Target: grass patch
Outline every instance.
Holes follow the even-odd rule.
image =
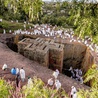
[[[6,33],[9,33],[9,30],[12,30],[13,33],[15,29],[16,30],[20,29],[24,30],[24,23],[10,22],[11,21],[2,20],[4,21],[0,22],[0,33],[3,33],[4,28],[6,31]],[[31,24],[26,24],[26,29],[29,29],[30,26],[33,27],[33,24],[29,23]]]

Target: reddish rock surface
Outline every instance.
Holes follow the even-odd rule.
[[[21,55],[15,52],[14,52],[11,50],[5,45],[1,43],[0,44],[0,67],[1,69],[4,63],[6,63],[7,64],[9,69],[11,69],[13,67],[19,68],[24,67],[24,69],[26,73],[26,81],[29,75],[30,76],[32,77],[35,76],[40,77],[46,84],[47,82],[47,80],[52,77],[52,75],[53,71],[45,67],[44,67],[37,63],[28,59]],[[62,74],[61,73],[58,77],[58,79],[59,79],[61,83],[63,88],[64,88],[66,92],[69,92],[71,88],[71,86],[75,85],[74,86],[78,89],[79,88],[87,88],[85,89],[90,88],[84,85],[82,85],[78,82]],[[5,76],[5,79],[9,79],[14,81],[15,78],[16,77],[10,74],[10,70],[6,71],[4,71],[0,70],[0,77],[3,76]]]

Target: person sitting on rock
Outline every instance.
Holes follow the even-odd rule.
[[[82,85],[83,83],[83,79],[81,75],[79,79],[79,80]]]
[[[4,64],[2,68],[2,70],[6,70],[8,68],[7,65],[8,64]]]

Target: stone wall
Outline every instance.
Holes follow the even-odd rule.
[[[24,55],[24,48],[29,44],[34,42],[34,39],[26,38],[25,38],[19,42],[18,43],[18,52],[23,55]]]
[[[41,65],[46,66],[48,67],[49,63],[49,50],[48,46],[44,44],[45,42],[42,38],[38,38],[34,41],[35,42],[28,45],[28,46],[24,48],[24,56],[32,60],[39,62]]]
[[[49,62],[50,68],[54,70],[57,69],[61,72],[62,72],[63,62],[64,46],[64,45],[56,43],[52,43],[54,44],[50,44],[49,47]]]
[[[46,67],[48,67],[55,70],[55,69],[59,69],[60,72],[62,72],[63,60],[63,51],[64,45],[62,44],[54,43],[54,40],[42,38],[38,38],[32,41],[32,39],[30,40],[29,38],[25,39],[27,38],[24,39],[18,43],[18,51],[21,55],[22,54],[26,57],[30,59],[38,62],[42,65]]]
[[[85,73],[87,72],[89,68],[91,68],[95,61],[94,57],[90,51],[88,47],[86,50],[86,51],[85,55],[83,59],[83,61],[81,65],[81,68],[84,74]]]
[[[90,52],[90,51],[84,44],[76,42],[66,42],[62,44],[63,43],[57,43],[53,41],[55,40],[48,38],[38,38],[34,39],[26,38],[24,39],[18,43],[18,52],[26,57],[30,59],[38,62],[43,66],[47,67],[54,70],[57,69],[61,72],[66,69],[71,67],[69,66],[72,66],[74,68],[82,68],[83,73],[84,73],[89,69],[87,68],[91,67],[94,62],[94,58]]]
[[[81,68],[81,64],[85,55],[87,47],[83,44],[77,42],[73,42],[71,43],[65,43],[64,46],[64,64],[63,68],[66,69],[66,68],[70,68],[71,65],[73,68]]]
[[[79,68],[80,69],[81,68],[84,75],[90,67],[94,64],[94,58],[90,51],[88,47],[85,47],[87,46],[81,43],[75,42],[71,42],[73,43],[65,43],[64,46],[64,54],[63,69],[71,68],[69,67],[72,66],[74,68]]]

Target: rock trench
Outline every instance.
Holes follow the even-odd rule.
[[[24,69],[26,73],[26,80],[29,75],[32,79],[33,76],[36,76],[40,78],[46,83],[47,83],[47,80],[52,77],[52,75],[53,71],[45,67],[44,67],[37,63],[33,61],[28,59],[29,58],[26,58],[18,53],[14,52],[11,50],[5,45],[1,43],[0,44],[0,66],[1,68],[3,64],[6,63],[10,69],[13,67],[17,67],[19,68],[24,67]],[[85,86],[87,85],[81,84],[73,79],[70,78],[60,73],[59,77],[58,75],[58,79],[59,79],[61,83],[63,88],[64,88],[67,93],[70,92],[71,88],[72,85],[73,87],[73,85],[78,89],[82,88],[87,89],[89,89],[89,87]],[[13,76],[7,75],[9,74],[6,74],[6,78],[9,79],[13,78],[11,77]]]

